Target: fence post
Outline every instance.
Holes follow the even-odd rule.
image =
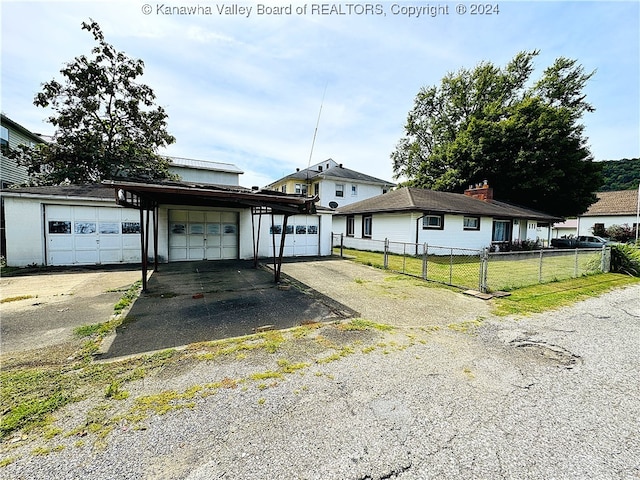
[[[538,283],[542,283],[542,279],[543,261],[543,250],[540,250],[539,261],[539,262]]]
[[[426,241],[423,245],[423,253],[422,274],[422,278],[427,281],[427,255],[428,247]]]
[[[453,260],[453,248],[451,248],[450,251],[450,270],[449,281],[449,285],[453,285],[452,280]]]
[[[344,258],[343,254],[344,242],[344,235],[342,232],[340,235],[340,257],[343,258]]]
[[[383,264],[385,269],[389,268],[388,267],[388,249],[389,247],[388,238],[385,238],[384,245],[384,249]]]
[[[611,247],[607,247],[606,245],[603,245],[602,249],[601,258],[601,272],[606,273],[610,271],[610,257]],[[608,256],[608,260],[607,262],[607,258]]]
[[[487,279],[487,275],[489,255],[488,252],[489,250],[486,246],[480,253],[480,261],[479,284],[479,291],[483,293],[487,293],[488,291]]]
[[[576,247],[575,251],[574,260],[574,273],[573,277],[576,278],[578,277],[578,263],[579,265],[578,258],[578,250]]]
[[[403,243],[403,262],[402,273],[405,274],[406,272],[406,248],[407,244],[405,243]]]

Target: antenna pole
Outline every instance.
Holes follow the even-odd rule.
[[[312,159],[313,152],[316,138],[320,120],[324,100],[328,84],[327,82],[324,89],[320,107],[318,116],[314,132],[311,148],[310,154],[308,162],[307,173],[307,181],[306,179],[307,188],[309,189],[309,173],[310,163]],[[309,191],[308,191],[306,196],[309,196]]]

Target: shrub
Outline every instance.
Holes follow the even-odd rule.
[[[633,276],[640,277],[640,248],[636,246],[625,244],[620,244],[618,245],[613,245],[611,251],[611,271],[617,273],[624,273]]]
[[[619,242],[629,242],[635,239],[635,228],[630,226],[627,223],[622,225],[613,225],[607,228],[603,236],[612,240]]]

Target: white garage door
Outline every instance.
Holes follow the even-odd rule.
[[[178,210],[169,210],[169,261],[238,259],[238,214],[234,212],[206,211]]]
[[[139,213],[134,210],[111,207],[97,207],[62,205],[45,205],[45,232],[47,265],[77,265],[127,263],[140,263],[140,234]]]
[[[288,218],[285,240],[285,246],[283,255],[286,257],[299,256],[314,256],[319,255],[319,216],[307,215],[295,215]],[[275,228],[276,234],[276,250],[279,251],[280,241],[280,237],[278,234],[282,232],[282,218],[276,220]],[[273,244],[270,240],[270,255],[273,256]],[[270,227],[270,235],[273,229]]]

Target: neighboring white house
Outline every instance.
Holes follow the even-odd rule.
[[[601,228],[605,229],[615,225],[622,225],[626,224],[633,228],[635,227],[637,221],[638,197],[638,189],[630,190],[602,192],[597,193],[598,200],[593,204],[589,208],[586,212],[578,217],[578,235],[592,235],[594,228]]]
[[[319,204],[334,209],[386,193],[396,185],[394,183],[367,175],[344,167],[330,158],[305,169],[299,169],[295,172],[280,179],[266,186],[266,188],[283,193],[293,193],[319,197]]]
[[[493,245],[500,249],[517,242],[547,240],[538,238],[538,225],[556,222],[561,219],[543,213],[493,200],[493,191],[486,183],[466,190],[464,194],[448,193],[416,188],[403,188],[341,208],[333,217],[333,233],[342,234],[346,238],[345,245],[355,248],[374,250],[373,245],[387,239],[391,242],[399,242],[471,249],[479,249]]]
[[[179,157],[167,157],[171,162],[169,171],[180,176],[181,181],[217,185],[239,185],[239,175],[245,173],[240,169],[232,164],[190,159]]]

